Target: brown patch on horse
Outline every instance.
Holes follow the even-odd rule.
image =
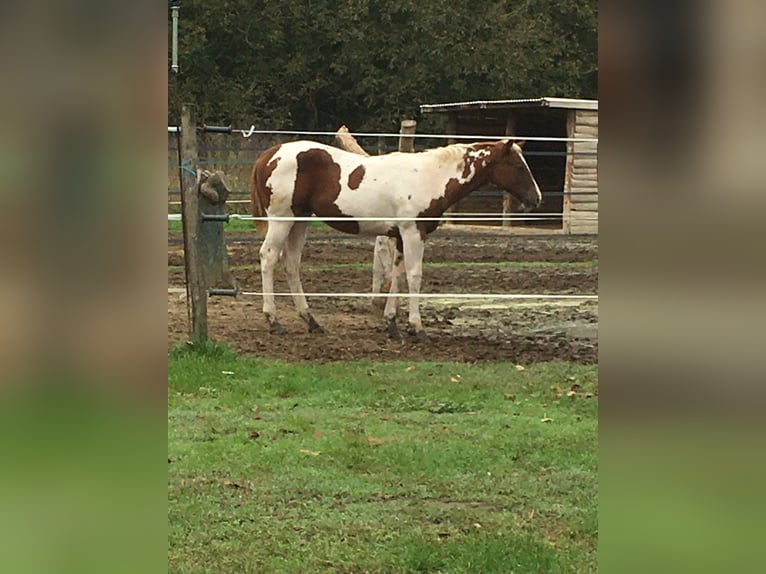
[[[463,166],[462,177],[466,179],[471,173],[475,174],[470,182],[462,183],[456,178],[449,179],[441,196],[432,200],[427,208],[419,213],[417,217],[437,218],[442,216],[446,210],[475,189],[487,183],[489,179],[489,172],[486,168],[497,159],[499,151],[494,144],[477,144],[463,155]],[[440,221],[418,221],[416,225],[423,240],[438,227]],[[490,153],[482,157],[470,153],[488,149]]]
[[[393,227],[387,231],[385,235],[392,238],[396,239],[396,248],[399,254],[403,253],[403,241],[400,233],[398,227]]]
[[[279,158],[272,159],[282,145],[276,145],[262,153],[257,159],[253,168],[250,186],[251,206],[251,212],[254,217],[263,217],[267,215],[266,210],[270,204],[272,189],[268,182],[269,178],[279,162]],[[254,221],[254,227],[261,233],[266,231],[267,225],[266,221]]]
[[[351,234],[359,234],[360,232],[359,223],[349,218],[349,221],[327,221],[326,224],[340,231]],[[339,218],[344,217],[350,217],[345,214],[333,203],[325,209],[324,213],[318,215],[325,217]]]
[[[272,160],[273,156],[277,153],[281,146],[281,143],[263,152],[257,159],[253,170],[251,186],[251,205],[254,216],[260,216],[265,215],[265,210],[270,204],[270,199],[272,191],[271,186],[267,184],[270,177],[279,162],[279,158]],[[261,208],[261,213],[256,213],[256,208]]]
[[[440,217],[450,205],[446,203],[445,195],[431,201],[428,207],[417,215],[418,218],[433,218]],[[434,231],[439,225],[440,221],[417,221],[416,226],[419,230],[421,239],[425,240],[426,236]],[[448,189],[451,185],[461,187],[455,178],[451,178],[447,185]]]
[[[349,176],[348,181],[348,185],[350,189],[355,190],[359,187],[363,179],[365,173],[365,169],[364,165],[360,165],[352,171]]]
[[[297,171],[291,208],[295,216],[307,216],[314,213],[320,217],[347,217],[338,207],[335,202],[341,190],[341,183],[340,167],[328,152],[317,148],[313,148],[299,153],[296,157]],[[342,221],[327,221],[328,225],[343,232],[355,234],[359,233],[359,223],[350,219],[348,222]]]
[[[470,151],[467,151],[464,156],[463,161],[463,168],[462,177],[465,178],[469,176],[473,172],[475,174],[479,167],[483,167],[482,162],[486,166],[486,157],[481,159],[475,155],[471,155]],[[476,146],[474,149],[478,152],[478,149],[486,149],[487,145],[481,145],[481,147]]]

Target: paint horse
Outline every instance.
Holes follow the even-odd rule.
[[[521,142],[504,140],[496,142],[455,144],[416,153],[394,153],[367,157],[310,141],[298,141],[277,145],[263,152],[256,161],[252,174],[251,195],[254,215],[285,218],[315,215],[319,218],[334,218],[328,224],[345,233],[395,237],[397,245],[397,264],[383,314],[390,337],[399,339],[396,320],[398,284],[396,278],[405,272],[409,289],[409,325],[419,342],[429,341],[421,322],[418,300],[421,285],[424,240],[438,225],[439,221],[412,221],[399,218],[438,218],[451,206],[478,187],[493,184],[518,199],[526,209],[537,207],[541,201],[541,193],[522,153]],[[272,334],[283,334],[284,329],[277,319],[273,275],[276,264],[282,260],[297,311],[312,333],[324,331],[311,314],[301,284],[299,270],[308,221],[270,220],[260,253],[264,313]],[[354,218],[380,218],[375,221],[360,221]]]

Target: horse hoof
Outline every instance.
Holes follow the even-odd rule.
[[[314,318],[310,313],[305,313],[307,314],[301,316],[307,324],[308,326],[309,333],[321,333],[319,334],[325,333],[325,329],[320,325],[317,322]]]
[[[269,330],[270,334],[275,335],[282,335],[286,333],[285,329],[279,322],[275,320],[275,321],[271,322],[269,326]]]
[[[323,334],[326,332],[324,328],[314,321],[312,321],[309,325],[309,333],[312,333]]]
[[[426,344],[430,343],[430,339],[428,335],[427,335],[425,331],[421,330],[422,331],[417,331],[415,334],[416,342],[422,344]]]
[[[397,327],[395,321],[389,322],[386,330],[389,338],[395,341],[401,341],[401,336]]]

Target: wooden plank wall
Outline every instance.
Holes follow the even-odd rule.
[[[596,142],[568,142],[567,147],[567,159],[565,179],[564,218],[564,233],[581,234],[598,234],[598,167]],[[567,129],[568,137],[579,138],[598,138],[598,112],[593,110],[571,110],[568,115]]]

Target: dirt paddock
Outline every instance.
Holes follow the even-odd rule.
[[[260,296],[212,297],[208,300],[209,336],[246,354],[291,361],[390,360],[512,361],[521,364],[554,360],[597,363],[598,304],[593,300],[493,300],[492,293],[561,294],[598,294],[598,237],[509,232],[498,228],[442,226],[426,242],[423,293],[488,293],[487,299],[464,300],[442,298],[421,300],[422,321],[432,341],[428,344],[416,344],[406,333],[406,299],[402,303],[398,322],[404,338],[399,342],[388,339],[381,318],[372,313],[371,299],[351,298],[309,298],[312,313],[327,332],[311,335],[296,314],[290,297],[277,298],[280,320],[288,332],[281,336],[269,335],[261,310]],[[361,238],[329,231],[310,230],[303,256],[302,277],[306,292],[370,292],[373,238]],[[168,302],[169,345],[187,339],[188,331],[181,234],[170,234],[168,251],[169,279]],[[260,291],[258,256],[261,238],[252,232],[235,232],[227,235],[230,265],[243,291]],[[275,276],[275,291],[288,292],[284,274],[279,268]]]

